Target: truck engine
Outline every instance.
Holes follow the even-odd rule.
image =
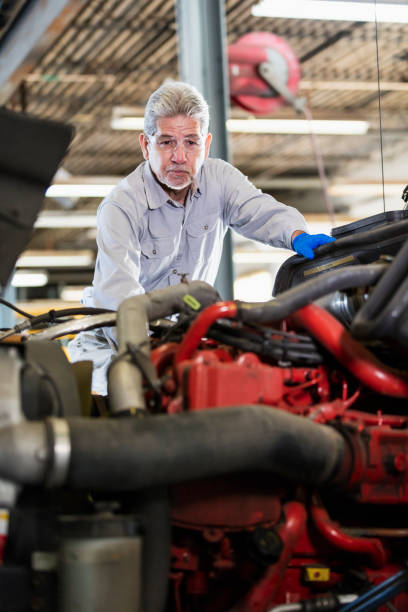
[[[119,612],[333,612],[408,611],[407,530],[408,477],[407,378],[408,218],[404,210],[375,216],[334,230],[337,241],[320,247],[313,262],[296,255],[282,265],[275,283],[274,298],[265,303],[222,301],[213,287],[195,280],[124,300],[117,312],[98,312],[79,319],[64,311],[28,319],[11,330],[1,332],[0,519],[1,532],[0,605],[1,612],[115,610]],[[108,371],[108,402],[97,402],[89,392],[90,363],[69,364],[56,338],[114,324],[118,334],[118,352]]]

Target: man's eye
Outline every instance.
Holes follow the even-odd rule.
[[[199,143],[196,141],[192,140],[188,140],[187,143],[188,146],[198,146]]]

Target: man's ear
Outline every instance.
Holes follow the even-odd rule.
[[[210,133],[208,133],[205,140],[205,159],[207,159],[209,154],[210,146],[212,139],[212,134]]]
[[[143,133],[142,132],[139,136],[139,142],[143,155],[144,159],[147,160],[149,159],[148,143],[149,143],[148,137]]]

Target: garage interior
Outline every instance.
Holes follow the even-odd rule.
[[[251,32],[269,32],[284,39],[300,63],[301,75],[297,97],[304,98],[314,120],[363,121],[367,123],[366,133],[357,135],[315,135],[315,147],[309,134],[270,134],[232,132],[228,134],[230,159],[254,184],[283,202],[294,205],[306,216],[312,230],[329,232],[332,227],[384,211],[402,209],[401,195],[407,181],[404,156],[407,119],[407,62],[406,23],[255,16],[255,1],[229,0],[225,4],[225,46],[236,44],[242,36]],[[7,108],[71,124],[75,127],[75,137],[54,182],[58,184],[101,185],[98,193],[103,193],[142,162],[137,131],[111,128],[120,113],[142,118],[144,105],[150,93],[167,78],[178,79],[182,47],[179,38],[175,1],[80,1],[49,3],[35,14],[36,2],[21,1],[3,2],[0,7],[2,67],[0,100]],[[81,287],[90,283],[95,255],[95,212],[102,197],[70,196],[53,197],[49,194],[27,250],[33,255],[55,256],[52,268],[48,268],[46,258],[40,268],[47,276],[46,288],[17,288],[17,300],[24,302],[31,299],[63,300],[72,296],[77,302]],[[234,235],[235,297],[257,299],[269,299],[272,287],[270,279],[288,253],[259,252],[259,247],[237,239]],[[232,119],[301,119],[292,106],[285,104],[271,113],[256,115],[228,102],[227,116]],[[58,267],[56,255],[78,255],[82,252],[89,265],[76,268]],[[318,170],[316,155],[322,158],[327,181],[326,196]],[[46,29],[47,11],[57,13]],[[15,47],[20,51],[21,60],[10,75],[11,66],[19,60]],[[367,4],[375,17],[375,2]],[[36,304],[37,311],[48,304]],[[24,33],[28,27],[31,38]]]
[[[369,612],[407,612],[408,396],[408,179],[406,153],[408,134],[408,8],[406,0],[285,0],[0,0],[0,126],[16,118],[16,131],[4,130],[0,147],[0,184],[6,185],[0,225],[10,222],[9,184],[13,184],[17,210],[28,213],[1,240],[0,371],[0,612]],[[228,240],[216,289],[196,280],[126,300],[117,311],[81,312],[81,293],[92,281],[96,255],[96,211],[103,197],[143,160],[139,145],[144,106],[151,92],[168,79],[185,79],[202,88],[210,102],[215,155],[227,159],[263,191],[301,211],[312,233],[333,233],[337,241],[319,247],[313,262],[286,250],[264,246],[232,232]],[[85,331],[117,326],[117,352],[107,373],[109,397],[91,395],[92,362],[69,363],[65,344]],[[61,142],[48,169],[50,184],[32,184],[43,200],[38,216],[29,209],[29,195],[10,170],[6,152],[25,148],[17,124],[34,126],[27,147],[35,168],[50,156],[50,121],[59,123]],[[268,62],[274,65],[273,84],[240,83],[236,57],[249,37],[266,41]],[[5,245],[11,246],[15,229],[30,229],[22,252],[6,265]],[[251,76],[261,80],[259,65],[251,64]],[[18,307],[19,313],[5,307],[4,299]]]

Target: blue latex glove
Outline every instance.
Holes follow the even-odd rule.
[[[310,259],[314,259],[314,249],[321,245],[335,241],[335,238],[332,237],[325,234],[313,234],[303,233],[298,235],[293,239],[292,244],[293,248],[298,254]]]

